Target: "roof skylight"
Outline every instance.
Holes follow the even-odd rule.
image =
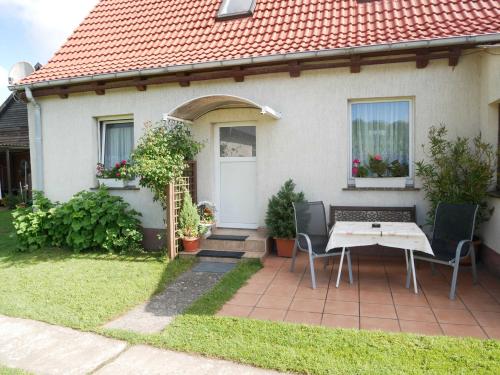
[[[217,15],[217,19],[235,18],[248,16],[252,15],[255,8],[255,4],[256,0],[222,0],[222,4]]]

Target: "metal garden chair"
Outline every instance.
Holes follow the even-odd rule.
[[[331,257],[341,255],[343,249],[333,249],[327,252],[326,248],[329,238],[325,211],[323,201],[315,202],[293,203],[295,216],[296,232],[297,234],[293,251],[291,267],[293,273],[296,258],[298,250],[308,252],[309,256],[309,262],[312,284],[312,288],[316,289],[316,282],[314,264],[315,258],[325,258],[326,261]],[[352,281],[352,269],[350,251],[346,248],[350,284]],[[325,267],[329,264],[325,262]]]
[[[434,252],[434,256],[428,254],[422,255],[415,255],[415,259],[431,262],[432,269],[434,272],[434,263],[442,264],[453,267],[453,271],[449,298],[454,299],[455,297],[460,258],[466,256],[471,256],[471,261],[473,278],[473,282],[476,283],[477,277],[474,248],[472,244],[476,218],[478,210],[478,205],[470,204],[457,204],[439,203],[436,209],[434,224],[431,240],[431,246]],[[411,271],[408,267],[407,274],[407,288],[409,285]]]

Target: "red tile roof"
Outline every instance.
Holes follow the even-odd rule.
[[[226,21],[216,21],[215,17],[222,0],[101,0],[68,40],[47,64],[21,83],[28,83],[187,64],[310,51],[462,36],[491,34],[500,32],[500,6],[498,0],[338,0],[257,0],[254,14],[250,17]]]

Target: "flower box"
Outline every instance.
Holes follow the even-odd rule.
[[[406,188],[406,177],[356,177],[355,180],[355,186],[358,188]]]
[[[99,185],[103,185],[110,188],[124,188],[128,186],[130,181],[126,180],[119,179],[103,178],[98,178],[98,181]]]

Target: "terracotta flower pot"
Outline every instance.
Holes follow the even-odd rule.
[[[295,241],[295,239],[279,238],[274,238],[276,243],[277,255],[281,257],[288,257],[288,258],[292,257],[293,253],[293,249]]]
[[[196,252],[199,248],[199,238],[184,238],[182,240],[184,252]]]

